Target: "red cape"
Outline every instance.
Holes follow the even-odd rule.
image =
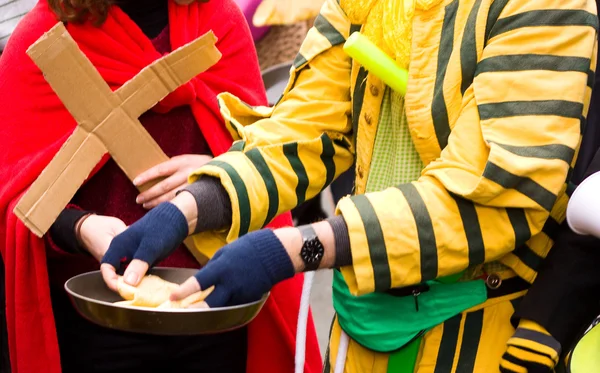
[[[26,49],[57,22],[46,1],[42,0],[22,21],[13,34],[0,60],[0,178],[0,247],[6,269],[6,311],[12,369],[14,373],[44,372],[57,373],[61,371],[59,352],[50,299],[44,240],[33,235],[12,212],[19,199],[42,171],[72,132],[76,124],[26,53]],[[266,98],[251,37],[245,20],[233,0],[214,0],[207,3],[195,2],[187,7],[170,3],[170,36],[173,49],[183,45],[212,29],[219,40],[217,46],[224,56],[219,63],[170,95],[155,107],[155,111],[166,112],[175,106],[190,105],[195,118],[213,153],[217,156],[229,149],[232,140],[223,124],[215,95],[227,90],[252,105],[266,104]],[[106,22],[100,28],[71,24],[67,26],[70,34],[114,91],[150,63],[160,57],[147,37],[119,8],[113,7]],[[296,327],[303,276],[297,276],[274,288],[263,310],[249,326],[248,369],[250,373],[293,372]],[[310,318],[307,342],[306,372],[320,373],[322,364],[313,323]],[[287,214],[277,218],[270,227],[291,225],[291,217]],[[106,157],[96,169],[104,164]]]

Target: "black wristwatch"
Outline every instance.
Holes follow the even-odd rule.
[[[316,233],[311,225],[300,226],[299,229],[302,235],[303,243],[300,254],[305,266],[305,271],[313,271],[318,269],[324,254],[324,248]]]

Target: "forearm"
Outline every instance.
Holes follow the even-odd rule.
[[[217,178],[203,177],[187,187],[171,201],[186,217],[190,234],[214,230],[225,229],[231,225],[231,203],[227,194]],[[338,216],[312,225],[325,248],[325,253],[320,268],[332,268],[350,265],[352,261],[347,226],[342,216]],[[304,266],[300,256],[300,252],[302,245],[302,238],[297,228],[283,228],[275,232],[290,255],[297,271],[302,272]]]
[[[305,266],[300,254],[303,242],[301,234],[298,228],[283,228],[275,231],[275,234],[279,239],[291,258],[294,268],[296,272],[302,272],[305,270]],[[315,231],[324,248],[324,255],[320,264],[319,269],[332,268],[335,264],[335,243],[333,231],[331,226],[327,221],[311,224]]]

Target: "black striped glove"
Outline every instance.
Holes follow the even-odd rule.
[[[534,322],[527,320],[521,320],[514,334],[507,342],[507,349],[502,358],[500,365],[500,372],[505,373],[545,373],[554,372],[554,368],[558,362],[561,351],[561,344],[556,340],[541,326]]]

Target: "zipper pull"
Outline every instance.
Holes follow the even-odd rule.
[[[418,298],[418,296],[422,293],[419,290],[415,289],[412,292],[414,298],[415,304],[415,308],[417,313],[419,311]]]

